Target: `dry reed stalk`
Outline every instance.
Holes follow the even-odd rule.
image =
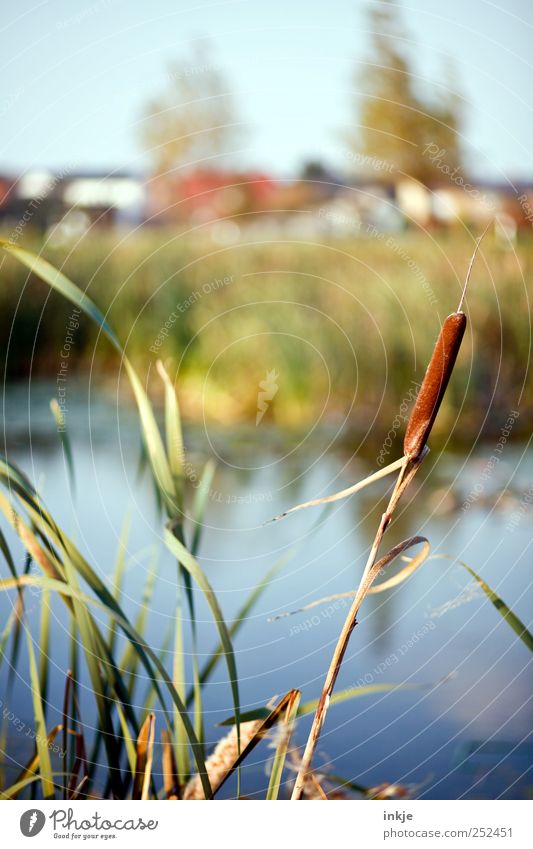
[[[315,769],[310,769],[306,774],[304,787],[302,795],[304,799],[309,801],[320,800],[328,800],[330,793],[339,799],[345,799],[346,795],[337,788],[324,792],[324,785],[329,787],[330,783],[327,773],[319,771]],[[294,748],[290,748],[288,754],[290,765],[294,772],[298,772],[301,764],[301,755],[298,749]]]
[[[301,800],[320,733],[324,723],[332,694],[351,635],[357,622],[358,611],[376,575],[376,558],[382,540],[399,500],[409,485],[428,452],[427,442],[444,394],[450,379],[466,326],[466,316],[461,310],[474,260],[481,241],[488,227],[477,241],[468,269],[465,282],[457,311],[446,318],[438,338],[407,426],[404,441],[404,457],[386,510],[382,517],[355,597],[344,624],[331,660],[293,790],[291,800]],[[391,562],[386,556],[383,561]]]
[[[406,457],[397,479],[386,510],[382,517],[356,594],[340,635],[328,670],[320,699],[316,711],[291,798],[295,800],[301,799],[309,769],[329,705],[329,703],[356,620],[360,606],[374,578],[379,570],[373,570],[379,546],[401,496],[411,481],[427,453],[423,451],[418,459],[412,460]]]

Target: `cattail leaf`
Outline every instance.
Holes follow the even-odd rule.
[[[414,539],[417,542],[424,540],[422,549],[419,554],[414,557],[409,559],[408,565],[395,575],[379,584],[374,584],[368,589],[368,594],[378,593],[389,589],[400,584],[414,573],[427,559],[430,553],[431,548],[428,540],[422,537],[412,538],[411,544],[415,544]]]

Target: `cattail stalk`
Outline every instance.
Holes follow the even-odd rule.
[[[291,800],[301,800],[308,773],[321,730],[325,720],[331,697],[353,629],[357,623],[357,615],[361,604],[371,584],[370,575],[381,541],[400,498],[412,479],[427,452],[423,451],[420,456],[414,460],[406,457],[397,479],[386,510],[382,517],[358,588],[337,643],[326,677],[311,729],[293,790]]]
[[[292,800],[301,800],[320,733],[324,723],[332,694],[351,635],[357,622],[358,611],[373,581],[372,571],[381,542],[400,498],[412,480],[428,451],[427,441],[451,375],[466,327],[466,316],[461,310],[474,259],[481,241],[487,229],[477,241],[469,266],[457,311],[446,318],[436,343],[418,396],[406,429],[404,441],[404,458],[386,510],[381,519],[362,577],[333,654],[313,720],[310,732],[292,793]]]

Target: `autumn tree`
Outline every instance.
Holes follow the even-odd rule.
[[[231,152],[237,139],[239,128],[233,98],[219,64],[213,61],[212,49],[207,41],[201,41],[193,47],[188,58],[172,64],[168,71],[166,89],[147,104],[141,124],[141,140],[153,162],[153,170],[156,175],[170,174],[175,168],[184,169],[188,167],[210,166],[220,157]]]
[[[358,127],[348,138],[353,163],[373,169],[372,173],[390,179],[390,175],[402,172],[425,183],[431,183],[438,176],[428,155],[424,152],[429,145],[437,145],[442,152],[446,162],[452,169],[461,165],[461,152],[459,138],[461,119],[460,97],[452,92],[453,80],[448,67],[440,85],[429,86],[417,78],[410,52],[412,42],[403,24],[400,7],[394,0],[371,0],[367,13],[371,38],[371,53],[356,75],[357,104],[356,109]],[[390,168],[377,168],[375,163],[386,163]]]

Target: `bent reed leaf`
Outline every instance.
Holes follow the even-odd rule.
[[[425,540],[422,551],[413,558],[402,558],[408,560],[408,565],[395,575],[379,584],[370,586],[367,591],[367,595],[379,593],[399,585],[411,575],[423,564],[430,554],[430,546],[429,541],[424,537],[413,538],[404,542],[414,544],[414,540],[419,543],[423,538]],[[296,614],[304,612],[315,607],[340,599],[354,597],[357,591],[348,591],[346,592],[332,594],[315,600],[297,609],[280,613],[275,616],[268,619],[270,623]],[[395,553],[394,557],[399,556]],[[402,551],[407,550],[404,547]]]
[[[399,470],[405,462],[403,457],[383,468],[373,473],[362,480],[334,494],[320,498],[313,499],[295,506],[291,508],[279,515],[267,521],[266,524],[278,521],[293,513],[310,507],[330,504],[348,497],[360,491],[366,487],[395,471]]]

